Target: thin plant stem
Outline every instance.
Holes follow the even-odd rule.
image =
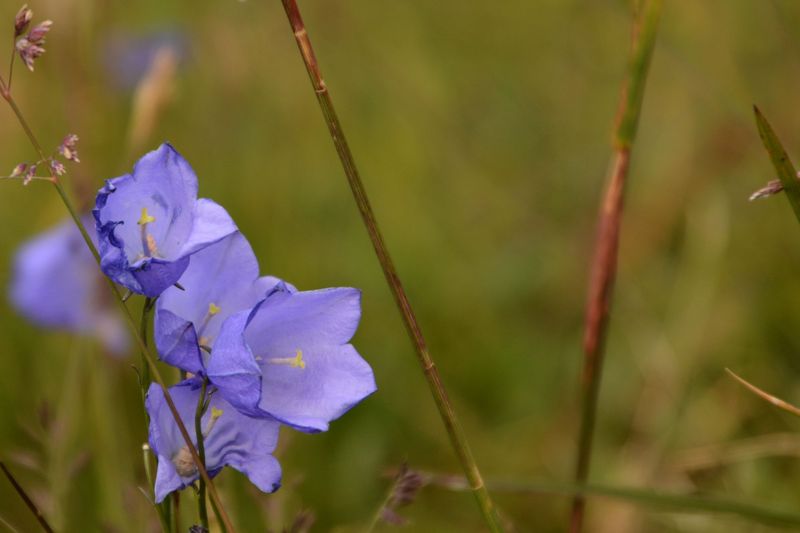
[[[729,369],[725,368],[726,372],[732,377],[752,392],[773,405],[796,416],[800,416],[800,409],[797,407],[775,396],[770,394],[756,386],[745,380]]]
[[[175,533],[181,533],[180,518],[180,492],[176,491],[172,493],[172,505],[173,527],[172,531]]]
[[[126,322],[135,340],[142,352],[155,382],[161,387],[166,402],[199,472],[200,477],[206,481],[210,497],[216,501],[220,508],[220,513],[224,523],[231,533],[235,533],[235,529],[226,511],[222,505],[221,500],[214,484],[200,459],[196,449],[175,405],[164,379],[156,364],[156,357],[140,334],[136,322],[127,306],[121,292],[111,279],[106,277],[107,282],[115,297],[121,309]],[[100,264],[100,256],[85,227],[59,179],[54,179],[53,184],[63,203],[80,232],[85,242],[98,264]],[[0,94],[9,104],[33,146],[42,159],[48,159],[12,96],[4,80],[0,76]]]
[[[149,346],[148,342],[149,334],[149,325],[156,299],[155,298],[145,297],[141,317],[139,334],[145,345]],[[146,363],[146,355],[144,351],[141,352],[142,360],[142,366],[140,379],[142,391],[142,398],[145,399],[150,382],[151,382],[149,368]]]
[[[23,488],[17,481],[10,471],[6,466],[4,462],[0,461],[0,468],[30,511],[35,517],[44,531],[48,533],[53,533],[53,530],[41,512],[33,501],[28,495]]]
[[[406,467],[403,465],[398,474],[394,479],[387,490],[386,494],[364,531],[364,533],[372,533],[380,522],[384,514],[385,509],[388,507],[397,488],[402,479],[402,477]]]
[[[711,495],[685,494],[663,491],[646,487],[641,488],[592,484],[572,484],[541,480],[508,479],[510,480],[487,480],[488,486],[496,493],[522,494],[523,493],[560,496],[574,496],[579,494],[585,497],[614,499],[633,505],[685,514],[692,513],[724,514],[738,517],[754,522],[772,526],[792,528],[796,530],[800,524],[800,516],[797,512],[769,507],[743,501]],[[427,485],[453,491],[464,491],[469,490],[465,479],[461,476],[424,472],[419,472]]]
[[[202,431],[202,418],[205,411],[208,379],[204,377],[202,384],[194,419],[198,453],[201,461],[205,466],[205,458],[204,437]],[[198,504],[198,514],[200,525],[208,530],[208,516],[206,498],[206,486],[204,478],[199,478],[199,488],[197,492]]]
[[[471,489],[476,498],[486,523],[493,532],[503,531],[500,519],[471,451],[465,434],[445,389],[437,368],[429,353],[425,340],[384,241],[341,125],[338,118],[328,89],[324,80],[299,9],[295,0],[281,0],[331,137],[378,259],[415,348],[420,363],[453,448],[470,483]]]
[[[170,533],[170,526],[165,506],[155,503],[154,484],[154,480],[152,471],[150,447],[146,443],[142,445],[142,457],[145,474],[145,478],[148,484],[148,488],[151,492],[153,505],[156,509],[163,532]]]
[[[211,506],[215,516],[220,525],[221,533],[229,533],[224,523],[220,518],[220,516],[219,511],[216,504],[214,500],[210,500]]]
[[[635,16],[631,57],[628,75],[622,88],[614,141],[614,150],[609,179],[601,206],[596,236],[588,294],[583,346],[584,358],[581,385],[581,411],[580,430],[574,479],[579,484],[585,483],[589,475],[593,437],[609,316],[616,270],[624,192],[629,169],[632,145],[636,135],[647,74],[654,47],[662,4],[662,0],[650,0],[645,6],[640,18]],[[570,522],[570,532],[575,533],[581,532],[584,518],[585,502],[583,494],[578,494],[573,498]]]

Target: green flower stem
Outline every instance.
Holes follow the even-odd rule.
[[[584,336],[584,360],[581,384],[581,416],[575,475],[575,482],[582,485],[588,479],[606,336],[617,264],[617,255],[623,206],[623,198],[629,169],[631,150],[639,120],[646,79],[655,43],[662,4],[662,0],[649,0],[646,4],[640,17],[635,18],[633,43],[628,75],[622,89],[620,107],[614,139],[614,151],[611,172],[600,211],[588,295]],[[582,531],[585,503],[584,494],[575,494],[572,504],[570,532],[575,533]]]
[[[202,418],[205,411],[206,403],[205,403],[208,379],[203,378],[201,390],[197,405],[195,416],[195,430],[196,436],[198,453],[201,461],[205,466],[205,458],[204,437],[202,431]],[[198,513],[200,525],[208,530],[209,525],[206,498],[206,484],[204,478],[199,478],[199,488],[197,493],[198,503]]]
[[[151,462],[151,451],[149,445],[145,443],[142,446],[143,463],[148,486],[151,492],[150,495],[153,498],[152,502],[157,511],[162,530],[165,533],[171,533],[168,514],[167,506],[155,503],[154,486],[154,481]]]
[[[283,5],[323,115],[364,223],[389,286],[392,292],[416,351],[420,363],[452,445],[470,484],[484,518],[491,531],[498,532],[503,530],[500,519],[470,449],[466,436],[453,408],[434,362],[431,357],[414,313],[382,237],[374,214],[328,90],[324,81],[296,0],[282,0]]]
[[[220,512],[223,522],[231,533],[236,533],[227,513],[223,507],[217,491],[202,462],[176,407],[161,373],[156,364],[156,357],[140,334],[136,322],[124,301],[123,296],[119,289],[110,279],[105,277],[121,309],[126,322],[135,340],[142,352],[147,367],[152,374],[153,378],[161,387],[167,404],[202,478],[206,482],[210,496],[220,508]],[[54,176],[53,184],[69,213],[79,230],[86,244],[99,264],[100,256],[87,231],[59,179]],[[46,155],[13,98],[4,80],[0,76],[0,95],[7,101],[34,148],[42,159],[46,159]]]

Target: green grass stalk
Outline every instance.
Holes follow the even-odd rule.
[[[757,523],[770,526],[797,529],[800,525],[800,516],[797,512],[773,508],[738,500],[709,495],[685,494],[667,492],[646,488],[624,487],[593,484],[576,484],[531,480],[487,480],[487,485],[496,493],[524,493],[563,496],[581,496],[589,498],[605,498],[617,500],[644,507],[668,512],[706,514],[721,514],[735,516]],[[462,476],[444,475],[424,472],[420,472],[427,485],[455,491],[469,490],[465,480]]]
[[[628,75],[623,85],[614,138],[614,150],[609,178],[600,211],[588,293],[583,345],[584,359],[581,383],[581,419],[574,479],[579,484],[585,483],[589,475],[593,437],[607,330],[617,266],[617,257],[625,187],[629,170],[631,150],[636,134],[647,75],[655,43],[663,0],[650,0],[645,3],[640,16],[635,17],[632,49]],[[581,532],[584,519],[585,501],[582,494],[577,494],[573,500],[570,521],[570,532],[575,533]]]
[[[757,106],[754,106],[755,117],[759,133],[765,148],[768,153],[785,192],[793,212],[800,223],[800,181],[798,178],[797,172],[782,144],[769,123]]]
[[[444,387],[437,368],[431,357],[414,313],[384,241],[341,125],[338,118],[328,89],[324,80],[299,9],[295,0],[282,0],[283,5],[331,137],[356,202],[384,274],[404,321],[453,448],[469,481],[471,489],[476,498],[485,521],[493,532],[499,532],[503,530],[499,516],[490,496],[469,446],[466,436]]]

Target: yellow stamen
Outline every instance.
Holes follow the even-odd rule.
[[[214,303],[212,301],[209,305],[208,314],[212,316],[216,315],[217,314],[221,311],[221,308]]]
[[[140,225],[146,225],[146,224],[155,222],[156,218],[148,214],[148,211],[146,207],[143,207],[141,212],[141,216],[138,222],[136,222]]]
[[[272,358],[268,360],[269,363],[276,364],[283,364],[291,366],[292,368],[296,368],[305,369],[306,364],[303,358],[302,350],[298,349],[295,357],[277,358]],[[256,359],[258,360],[258,356]]]
[[[204,438],[207,438],[210,433],[215,425],[218,419],[222,416],[224,411],[216,408],[212,406],[211,409],[211,415],[204,432],[203,433]]]

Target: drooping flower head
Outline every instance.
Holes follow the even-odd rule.
[[[152,297],[158,296],[168,287],[176,283],[188,266],[190,256],[236,231],[236,227],[227,212],[219,205],[209,199],[197,199],[197,178],[188,163],[171,145],[165,143],[139,160],[132,173],[108,181],[98,194],[93,212],[98,235],[102,269],[111,279],[137,293]]]
[[[159,298],[156,307],[154,334],[157,348],[162,360],[172,365],[194,374],[204,374],[204,362],[224,321],[235,312],[252,309],[280,280],[271,276],[259,277],[259,265],[250,245],[241,233],[236,232],[194,254],[188,267],[179,280],[182,289],[171,287],[165,290]]]
[[[25,243],[19,248],[14,261],[14,272],[10,288],[11,301],[21,314],[33,322],[44,327],[62,328],[73,332],[97,336],[113,353],[123,353],[128,343],[128,338],[121,320],[111,307],[108,290],[93,257],[73,221],[70,219]],[[84,223],[90,222],[89,217],[84,217]]]
[[[205,464],[209,475],[213,477],[225,466],[230,466],[246,475],[263,492],[272,492],[280,488],[281,472],[279,463],[272,455],[277,443],[280,424],[274,420],[250,418],[240,413],[217,394],[211,394],[208,408],[202,419],[202,430],[205,453]],[[165,400],[160,386],[151,383],[146,400],[146,408],[150,418],[149,437],[150,445],[159,460],[155,488],[156,502],[160,502],[171,492],[184,488],[199,478],[198,470]],[[182,420],[188,429],[194,445],[197,436],[193,430],[196,411],[202,388],[200,379],[193,378],[170,387],[169,391]]]
[[[235,313],[222,326],[207,365],[207,374],[222,396],[242,412],[251,416],[271,417],[302,431],[313,432],[328,430],[328,424],[376,390],[373,372],[349,342],[356,330],[360,317],[360,291],[350,288],[337,288],[300,292],[280,282],[253,310]]]

